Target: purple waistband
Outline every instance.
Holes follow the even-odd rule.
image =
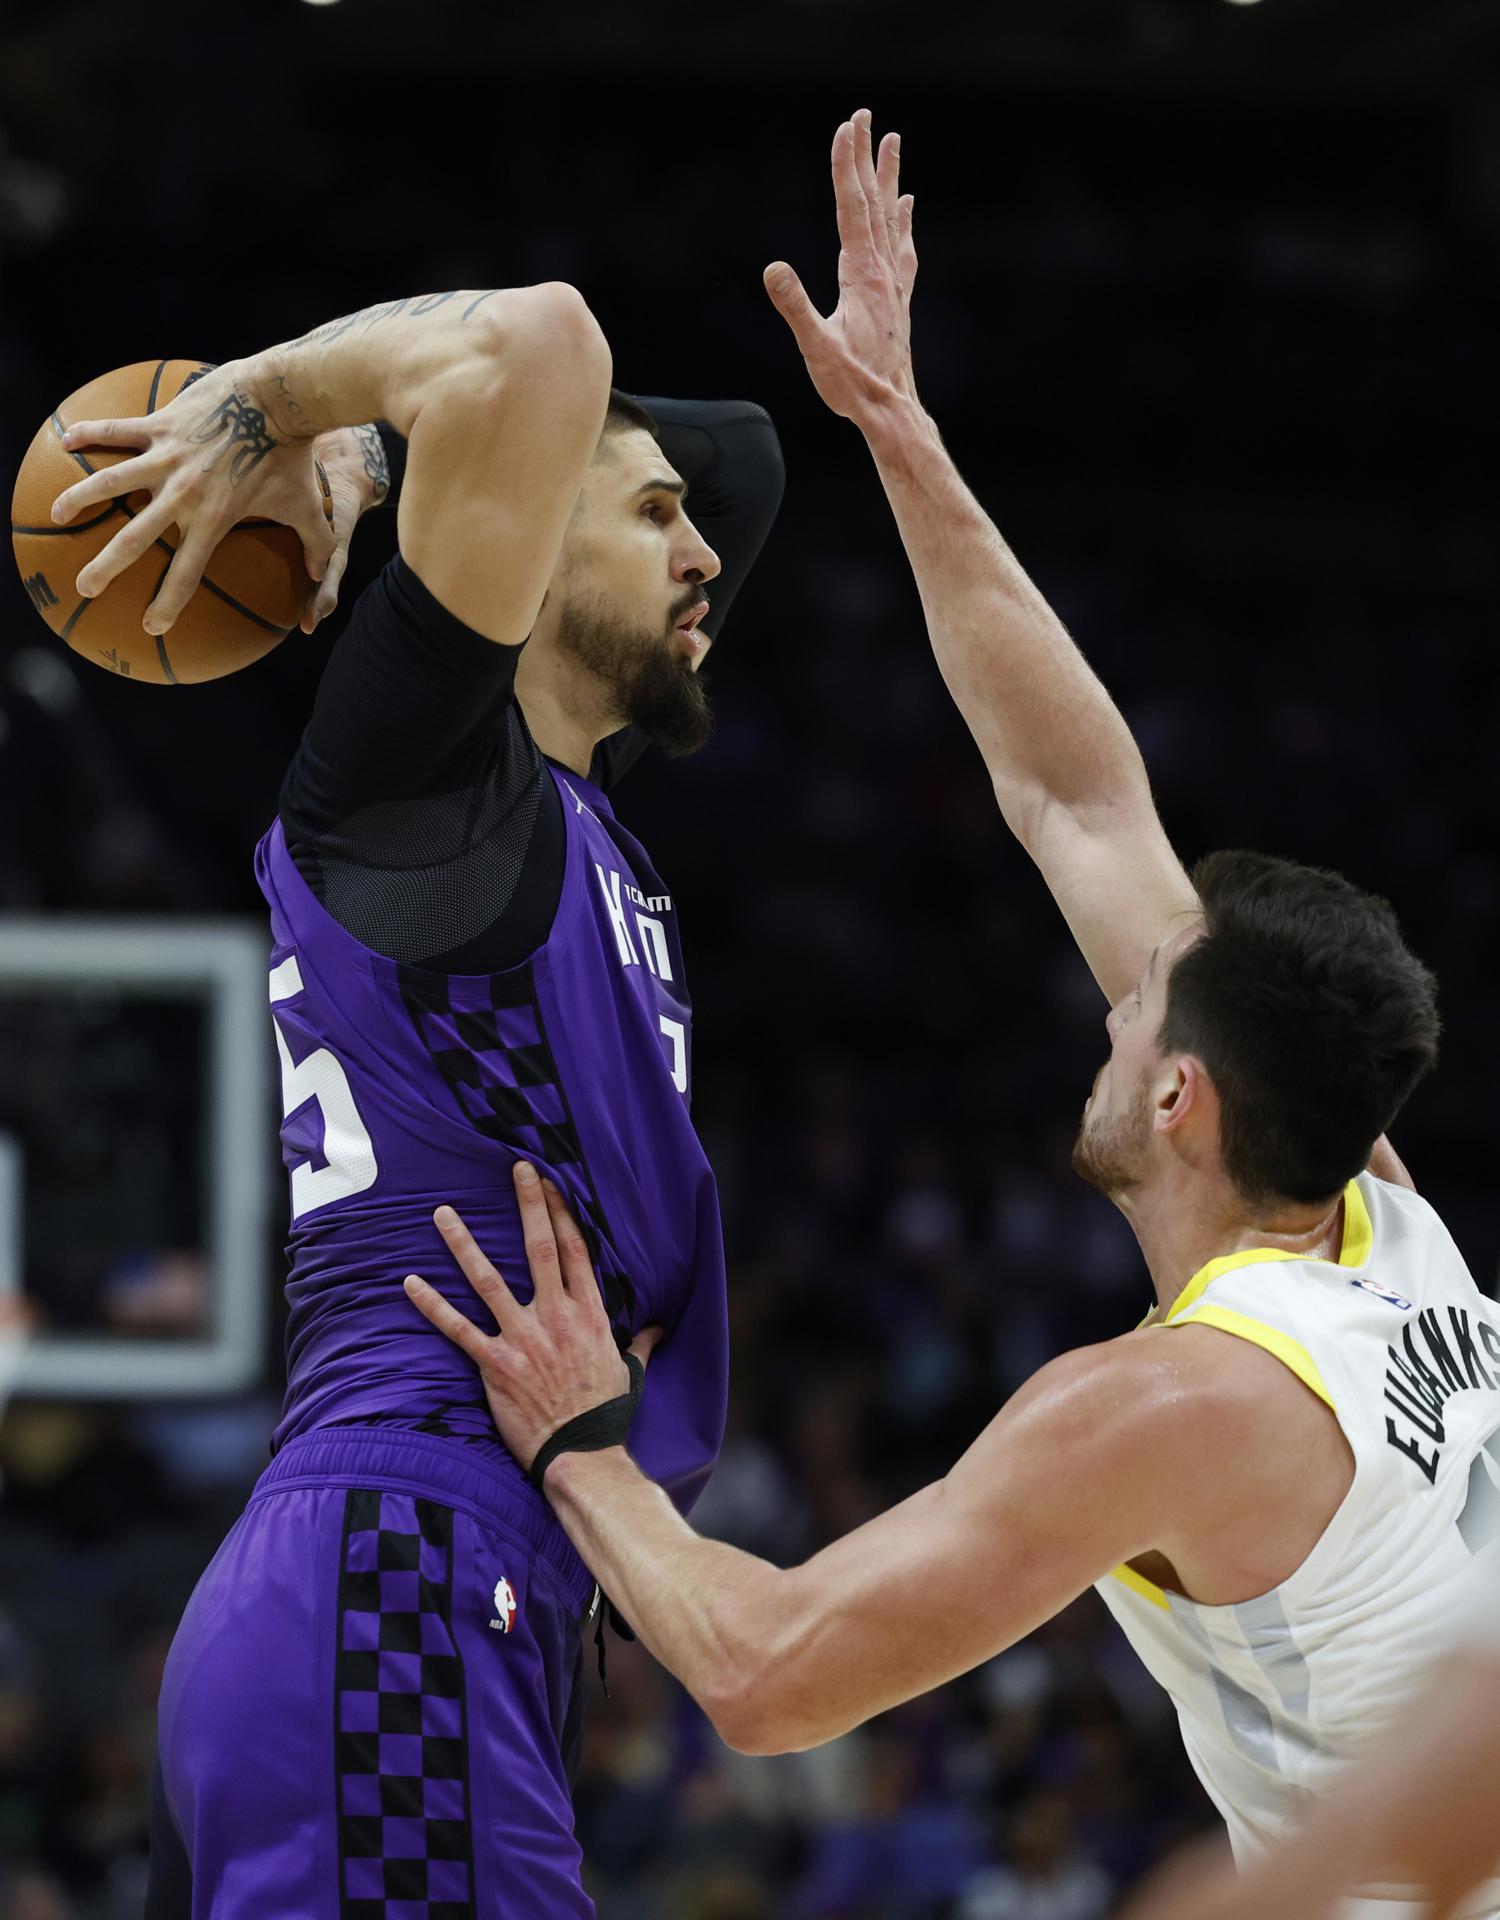
[[[505,1458],[452,1439],[408,1431],[362,1427],[333,1427],[314,1430],[285,1443],[256,1483],[250,1503],[298,1487],[341,1485],[404,1491],[465,1512],[481,1524],[496,1524],[523,1542],[556,1576],[568,1605],[580,1613],[593,1598],[595,1581],[545,1501]]]

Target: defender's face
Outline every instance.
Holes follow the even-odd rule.
[[[1074,1154],[1075,1171],[1107,1193],[1116,1194],[1138,1183],[1146,1171],[1152,1129],[1151,1086],[1164,1061],[1157,1042],[1165,1018],[1169,975],[1178,958],[1204,930],[1197,921],[1167,938],[1153,953],[1135,988],[1111,1009],[1105,1021],[1111,1055],[1097,1075],[1085,1108]]]
[[[643,430],[624,429],[606,435],[586,478],[578,514],[564,551],[570,580],[614,623],[640,634],[660,634],[663,647],[692,671],[699,669],[712,641],[698,626],[710,607],[708,585],[720,572],[720,562],[694,525],[685,507],[685,485],[652,437]]]

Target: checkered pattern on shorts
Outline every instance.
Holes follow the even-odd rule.
[[[543,1164],[562,1190],[586,1240],[612,1323],[626,1324],[635,1295],[632,1284],[615,1256],[543,1023],[530,965],[490,976],[450,976],[407,966],[397,966],[398,987],[421,1039],[467,1120],[481,1133],[523,1159]]]
[[[475,1920],[463,1665],[451,1628],[452,1511],[409,1494],[361,1489],[347,1494],[339,1598],[336,1722],[342,1920]]]

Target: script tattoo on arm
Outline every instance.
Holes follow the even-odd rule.
[[[249,475],[264,458],[283,444],[271,431],[265,413],[251,403],[245,394],[235,390],[207,415],[189,437],[196,444],[210,444],[227,435],[224,445],[213,457],[226,450],[230,451],[230,481],[236,485]]]
[[[377,427],[371,423],[356,428],[356,436],[359,442],[365,471],[372,485],[372,506],[380,506],[389,494],[390,475],[387,455]]]
[[[365,331],[404,313],[413,318],[422,317],[437,310],[459,296],[456,290],[419,297],[408,296],[392,301],[369,306],[356,312],[322,324],[301,336],[292,345],[297,346],[331,342],[342,338],[361,325]],[[480,291],[469,303],[460,317],[461,322],[468,321],[477,308],[499,289]]]

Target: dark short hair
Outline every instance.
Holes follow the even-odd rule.
[[[1173,965],[1158,1043],[1163,1051],[1192,1053],[1204,1064],[1220,1099],[1222,1159],[1226,1172],[1249,1201],[1316,1201],[1333,1195],[1360,1170],[1415,1085],[1436,1061],[1440,1029],[1434,977],[1405,945],[1392,907],[1334,873],[1244,851],[1221,851],[1200,860],[1193,874],[1207,930]]]
[[[623,430],[640,429],[650,434],[653,439],[659,440],[659,431],[655,420],[646,408],[632,396],[620,390],[611,388],[601,437]]]

